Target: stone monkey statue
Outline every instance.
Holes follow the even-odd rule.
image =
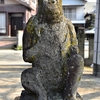
[[[23,38],[23,57],[24,61],[32,63],[32,68],[27,69],[23,71],[21,77],[22,85],[25,89],[27,91],[27,95],[28,95],[33,98],[29,99],[26,97],[27,98],[21,100],[77,100],[76,97],[77,90],[78,86],[83,70],[83,68],[84,64],[83,59],[78,53],[78,45],[74,28],[70,20],[66,19],[63,14],[62,5],[62,0],[38,0],[38,11],[36,15],[30,18],[28,22],[24,31]]]

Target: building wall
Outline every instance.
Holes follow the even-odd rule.
[[[0,6],[0,12],[4,12],[6,15],[6,33],[2,33],[4,34],[0,33],[0,35],[11,35],[11,29],[10,31],[11,27],[11,23],[10,22],[11,18],[11,14],[16,14],[14,13],[19,14],[23,14],[23,30],[25,26],[27,22],[27,21],[29,18],[27,17],[26,19],[26,10],[29,15],[31,13],[30,9],[29,9],[24,6],[20,4],[14,4],[10,5],[12,4],[8,5]],[[30,15],[28,16],[30,17]],[[27,9],[28,9],[28,10],[27,11]]]
[[[80,20],[83,20],[84,18],[84,12],[83,14],[84,10],[84,6],[80,6],[82,7],[78,6],[76,9],[76,18]]]
[[[96,8],[96,2],[88,2],[85,4],[84,11],[85,15],[86,13],[90,13],[94,11]]]
[[[76,16],[76,19],[71,19],[72,21],[72,23],[77,24],[85,24],[84,13],[84,6],[86,2],[84,1],[86,0],[62,0],[62,3],[63,7],[76,9],[76,14],[75,12]],[[69,19],[70,19],[70,18],[69,17]]]
[[[96,5],[96,16],[95,21],[96,19],[95,28],[95,32],[94,45],[94,52],[93,61],[94,65],[93,70],[93,74],[96,76],[100,76],[100,0],[97,0]]]
[[[26,10],[26,17],[25,22],[27,23],[29,19],[32,15],[30,11],[28,10]]]
[[[80,20],[84,20],[85,21],[84,19],[84,13],[83,12],[84,12],[84,6],[63,6],[63,9],[64,9],[64,13],[66,17],[72,20],[79,20],[80,21]],[[69,8],[71,8],[73,10],[72,12],[69,11],[69,12],[68,11]],[[71,15],[69,17],[67,15],[72,14],[73,15],[73,18],[71,18]],[[77,10],[74,12],[74,10]],[[68,13],[70,13],[68,14]],[[75,17],[76,16],[76,17]]]
[[[8,13],[12,12],[10,13],[15,12],[25,12],[26,8],[26,7],[20,4],[19,5],[13,4],[15,5],[10,5],[0,6],[0,12],[10,12]]]
[[[99,36],[100,30],[100,19],[99,21],[100,17],[100,13],[99,12],[100,8],[99,10],[100,6],[98,3],[96,9],[95,23],[95,29],[94,42],[94,57],[93,62],[99,64],[100,64],[100,60],[99,62],[100,58],[99,60],[100,56],[100,52],[97,51],[100,51],[100,45],[99,47],[100,43],[99,45],[100,41],[100,34]],[[99,3],[99,0],[98,1]]]

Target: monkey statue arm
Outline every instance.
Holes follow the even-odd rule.
[[[32,55],[29,54],[29,50],[33,48],[34,34],[33,36],[34,32],[33,21],[33,17],[31,17],[27,23],[23,34],[23,58],[25,62],[26,62],[32,63]]]

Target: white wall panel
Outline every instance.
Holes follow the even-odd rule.
[[[6,31],[6,14],[4,13],[0,13],[0,33],[5,33]]]

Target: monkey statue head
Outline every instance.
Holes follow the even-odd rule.
[[[62,0],[38,0],[38,6],[37,15],[40,17],[38,18],[42,20],[40,21],[53,22],[60,22],[58,21],[62,20],[63,13],[62,4]]]

